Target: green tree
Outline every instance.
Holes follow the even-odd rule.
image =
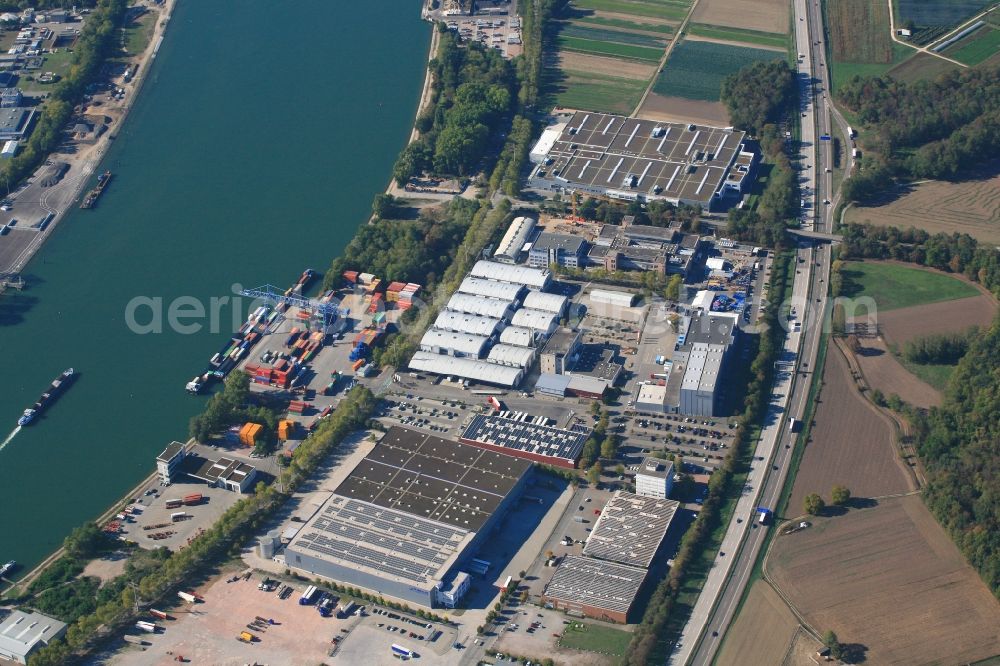
[[[608,460],[611,460],[615,458],[617,454],[617,440],[616,436],[612,434],[608,434],[603,441],[601,445],[601,457]]]
[[[804,499],[804,508],[807,513],[811,515],[819,515],[825,507],[825,502],[817,493],[808,494]]]
[[[676,274],[669,278],[665,292],[665,297],[669,300],[676,301],[680,300],[680,293],[683,282],[682,275]]]
[[[589,483],[593,485],[597,485],[600,481],[601,475],[603,470],[600,462],[596,462],[587,470],[587,478]]]
[[[105,534],[96,523],[88,522],[76,528],[64,539],[63,546],[67,553],[72,557],[80,559],[88,559],[97,553],[107,542]]]
[[[823,635],[822,640],[825,646],[830,649],[831,656],[835,659],[840,659],[842,655],[843,649],[842,645],[840,642],[836,633],[831,630],[827,630]]]
[[[392,218],[398,216],[397,200],[393,195],[386,193],[380,193],[375,196],[372,205],[372,213],[374,217],[381,219]]]
[[[832,487],[831,496],[831,500],[834,505],[841,506],[847,504],[851,497],[851,493],[849,489],[841,485],[836,485]]]

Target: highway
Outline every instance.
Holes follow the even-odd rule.
[[[802,334],[790,332],[777,369],[771,403],[744,492],[723,541],[717,560],[668,663],[675,664],[711,664],[733,619],[770,528],[759,528],[753,519],[756,506],[775,507],[785,483],[795,440],[786,419],[803,418],[827,308],[826,294],[830,263],[830,246],[824,243],[813,249],[813,239],[833,239],[831,217],[840,195],[832,195],[833,140],[815,140],[831,134],[833,121],[847,148],[851,147],[845,120],[831,107],[827,95],[829,85],[819,0],[796,0],[793,4],[800,87],[802,120],[799,163],[802,197],[812,212],[805,224],[796,258],[796,272],[791,304],[802,321]],[[799,514],[799,507],[789,507],[790,518]],[[854,166],[848,149],[848,170]]]

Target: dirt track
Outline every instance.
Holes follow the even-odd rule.
[[[819,631],[833,629],[842,642],[865,645],[868,664],[964,664],[1000,654],[1000,605],[926,508],[918,495],[883,500],[873,509],[853,509],[845,516],[817,519],[813,527],[775,540],[766,567],[769,576],[811,625]]]
[[[824,369],[824,381],[810,439],[799,467],[787,513],[792,516],[801,514],[805,495],[815,492],[829,500],[831,487],[839,483],[849,488],[855,497],[874,497],[910,491],[917,487],[912,475],[905,469],[894,444],[892,425],[856,389],[846,360],[837,347],[831,346],[828,352]]]

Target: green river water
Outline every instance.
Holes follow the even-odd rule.
[[[140,96],[101,167],[113,170],[115,177],[95,211],[72,210],[24,272],[31,288],[22,296],[10,297],[0,309],[0,442],[16,424],[16,419],[63,369],[71,366],[81,373],[74,385],[39,421],[23,429],[0,450],[0,562],[14,558],[28,569],[59,545],[69,529],[97,515],[154,469],[155,455],[172,439],[186,440],[188,419],[200,410],[205,398],[186,395],[183,384],[202,369],[232,331],[231,308],[222,308],[222,331],[193,333],[135,334],[126,326],[125,307],[136,295],[163,299],[163,313],[175,298],[191,296],[208,305],[210,297],[230,295],[232,285],[291,285],[306,267],[324,270],[367,217],[372,196],[386,186],[394,158],[406,141],[419,98],[431,29],[420,21],[417,1],[387,0],[366,3],[180,0]]]

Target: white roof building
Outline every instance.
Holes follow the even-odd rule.
[[[531,291],[525,298],[523,302],[523,307],[526,308],[552,312],[561,316],[565,309],[567,302],[567,298],[561,295],[536,291]]]
[[[532,164],[543,164],[548,158],[549,152],[562,133],[566,123],[564,123],[550,127],[544,130],[541,136],[529,153],[529,159]]]
[[[430,328],[421,339],[420,346],[422,351],[439,354],[450,354],[456,356],[471,356],[480,359],[484,354],[488,341],[486,337],[451,331],[447,331],[435,328]]]
[[[433,328],[490,337],[503,325],[500,319],[487,317],[448,310],[442,310],[434,322]]]
[[[612,305],[620,307],[632,307],[637,297],[635,294],[623,292],[599,289],[593,289],[590,293],[590,299],[592,303],[600,303]]]
[[[550,285],[552,278],[550,271],[546,269],[532,268],[524,266],[509,265],[492,261],[479,260],[470,272],[470,276],[487,279],[521,284],[533,290],[543,290]]]
[[[638,411],[658,413],[664,413],[667,411],[666,404],[666,397],[667,387],[655,384],[642,384],[639,389],[634,408]]]
[[[479,360],[434,354],[422,351],[417,351],[409,363],[409,369],[428,372],[441,375],[451,375],[500,386],[512,387],[520,383],[523,376],[523,369],[511,367]]]
[[[536,219],[525,217],[517,217],[511,223],[500,242],[494,254],[495,260],[506,263],[516,263],[522,249],[528,238],[536,226]]]
[[[534,359],[536,350],[529,347],[499,344],[493,347],[490,351],[487,358],[488,361],[502,365],[523,368],[530,366]]]
[[[27,612],[15,609],[0,625],[0,658],[6,659],[22,664],[26,664],[29,657],[36,648],[44,647],[52,641],[61,637],[66,632],[67,624],[58,620],[36,612]]]
[[[472,277],[466,277],[461,284],[458,290],[460,292],[480,296],[510,300],[515,300],[519,299],[524,288],[522,285],[512,283],[495,281]]]
[[[558,317],[555,313],[539,310],[523,308],[516,311],[511,319],[512,326],[520,326],[542,332],[547,336],[556,328]]]
[[[446,308],[454,311],[498,319],[506,319],[509,315],[514,304],[513,300],[504,300],[462,293],[455,293],[447,303]]]
[[[507,326],[501,333],[499,339],[502,344],[513,345],[525,347],[533,347],[535,342],[536,332],[529,328],[517,326]]]

